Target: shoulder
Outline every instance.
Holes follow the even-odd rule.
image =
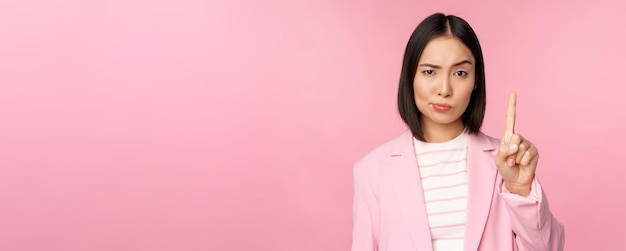
[[[497,149],[500,143],[500,139],[488,135],[481,131],[477,132],[479,133],[471,134],[469,135],[470,139],[470,144],[474,145],[485,150],[493,150]]]
[[[478,133],[479,137],[485,137],[488,141],[497,146],[498,145],[499,145],[501,140],[500,138],[496,138],[486,134],[482,132],[480,132]]]
[[[390,157],[396,154],[400,154],[407,151],[413,151],[412,145],[412,141],[413,137],[409,129],[400,134],[393,138],[379,145],[370,151],[361,158],[355,163],[355,169],[371,169],[375,168],[383,163]]]

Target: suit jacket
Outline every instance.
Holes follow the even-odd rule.
[[[354,187],[352,251],[415,251],[432,250],[432,243],[418,165],[416,159],[412,133],[408,130],[396,138],[378,147],[357,162],[354,167]],[[464,246],[464,250],[498,251],[513,250],[562,250],[564,243],[564,228],[550,212],[547,199],[537,179],[533,181],[530,197],[524,197],[507,192],[493,159],[499,145],[499,141],[484,134],[469,134],[467,156],[468,190],[468,204]]]

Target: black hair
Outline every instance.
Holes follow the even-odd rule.
[[[418,62],[425,47],[432,39],[444,36],[452,36],[459,39],[463,44],[469,48],[475,59],[475,88],[472,92],[469,104],[462,116],[462,122],[467,128],[469,133],[476,134],[479,132],[484,118],[486,106],[486,97],[484,64],[482,52],[478,39],[474,31],[466,21],[456,16],[439,13],[435,13],[423,20],[416,28],[412,34],[407,44],[404,56],[400,79],[398,95],[398,107],[400,115],[403,120],[409,127],[414,137],[420,140],[425,141],[420,122],[421,114],[415,103],[414,82]]]

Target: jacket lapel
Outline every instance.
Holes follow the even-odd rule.
[[[423,191],[420,174],[417,165],[413,143],[413,137],[410,131],[408,130],[396,140],[392,150],[389,161],[389,172],[391,181],[396,194],[408,227],[412,237],[416,250],[432,250],[432,242],[424,200]]]
[[[388,164],[390,177],[396,194],[414,243],[417,250],[432,250],[432,242],[421,182],[421,178],[418,168],[413,145],[413,136],[408,129],[394,143]],[[464,250],[477,250],[481,240],[490,209],[497,177],[497,169],[494,165],[493,158],[496,148],[482,132],[477,135],[470,134],[468,140],[467,164],[468,180],[468,203]]]
[[[496,149],[487,136],[481,133],[477,135],[470,134],[468,141],[467,161],[468,183],[468,195],[467,216],[465,236],[464,250],[477,250],[484,230],[489,213],[496,183],[495,180],[497,176],[497,169],[494,164],[493,155]]]

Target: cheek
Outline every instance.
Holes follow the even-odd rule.
[[[414,81],[413,87],[414,91],[414,95],[416,98],[421,97],[419,98],[424,98],[428,96],[430,91],[430,89],[428,83],[422,79],[416,78]]]
[[[466,95],[470,96],[473,91],[475,86],[475,82],[473,78],[471,79],[469,79],[463,80],[459,82],[458,83],[459,88],[457,88],[457,92],[458,92],[464,96]]]
[[[464,102],[466,105],[469,104],[470,100],[474,90],[473,85],[474,84],[470,84],[468,88],[464,88],[462,91],[462,93],[460,93],[464,100]]]
[[[463,93],[462,94],[463,96],[470,97],[474,90],[474,89],[473,85],[469,85],[468,87],[462,90]]]
[[[421,105],[423,106],[427,101],[429,97],[429,95],[426,89],[422,86],[423,87],[416,87],[418,86],[414,87],[414,96],[416,105],[420,106]]]

